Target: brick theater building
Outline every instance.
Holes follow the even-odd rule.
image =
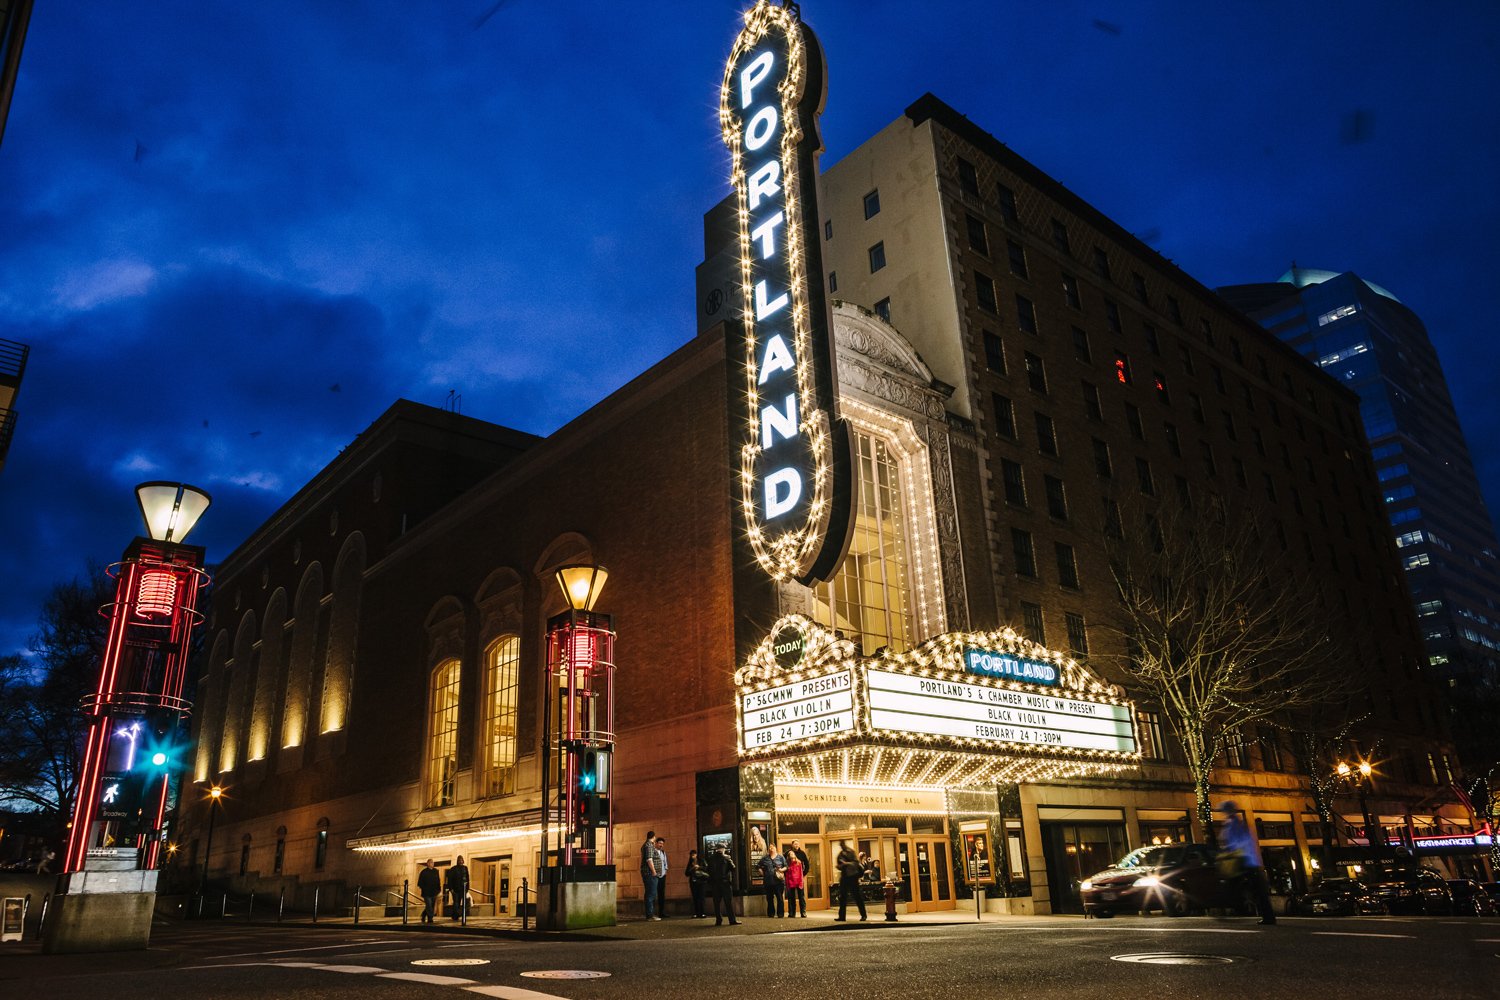
[[[635,849],[649,828],[667,839],[669,909],[687,913],[686,850],[724,844],[736,853],[743,878],[760,843],[801,840],[812,857],[810,905],[829,905],[832,856],[846,840],[872,855],[911,910],[952,908],[979,883],[994,910],[1045,913],[1077,909],[1077,881],[1139,845],[1201,838],[1189,782],[1157,713],[1109,667],[1122,654],[1096,626],[1116,598],[1103,544],[1112,509],[1213,501],[1256,511],[1331,597],[1331,629],[1374,677],[1363,747],[1382,746],[1369,806],[1393,843],[1405,830],[1462,834],[1472,819],[1446,792],[1448,759],[1427,695],[1420,641],[1384,522],[1355,396],[1081,199],[930,95],[820,176],[813,217],[799,226],[809,309],[826,296],[832,395],[849,451],[846,529],[827,581],[777,571],[774,508],[804,496],[812,525],[826,470],[815,420],[746,423],[747,372],[762,389],[777,376],[773,297],[744,294],[755,190],[747,185],[706,214],[696,338],[545,440],[404,401],[391,408],[219,566],[198,696],[196,764],[179,826],[177,864],[235,890],[278,891],[305,908],[315,887],[383,900],[427,858],[470,861],[477,913],[515,913],[519,883],[541,868],[547,624],[566,607],[553,575],[562,565],[600,563],[610,572],[597,607],[615,623],[615,740],[609,808],[621,912],[641,908]],[[1258,826],[1269,863],[1289,884],[1306,877],[1321,834],[1303,776],[1269,728],[1231,745],[1215,774],[1216,790],[1238,799]],[[777,430],[809,434],[804,494],[786,491],[774,460]],[[738,48],[725,105],[753,110],[754,45]],[[801,376],[808,344],[799,327],[784,366]],[[223,788],[207,857],[208,785]],[[734,161],[749,186],[755,173],[749,142]],[[1369,839],[1353,810],[1340,841]]]

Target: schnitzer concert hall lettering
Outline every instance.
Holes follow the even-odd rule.
[[[835,414],[833,364],[817,234],[816,159],[821,146],[816,123],[824,95],[823,62],[817,40],[792,9],[763,1],[751,10],[729,60],[722,85],[720,115],[724,140],[731,151],[738,210],[746,385],[736,418],[745,431],[740,470],[741,506],[755,558],[773,578],[809,581],[829,576],[842,556],[847,528],[847,437]]]

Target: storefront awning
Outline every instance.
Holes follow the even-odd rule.
[[[1132,703],[1073,659],[1025,640],[1012,631],[947,633],[905,652],[861,656],[854,643],[800,615],[781,619],[736,674],[740,757],[746,764],[761,764],[785,780],[819,783],[866,783],[937,787],[961,787],[1116,773],[1139,763]]]
[[[362,852],[392,852],[421,851],[430,848],[447,847],[487,840],[540,834],[542,814],[540,808],[516,813],[422,826],[375,836],[350,838],[346,846],[352,850]]]

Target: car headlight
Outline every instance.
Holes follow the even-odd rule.
[[[1080,890],[1089,890],[1093,888],[1092,880],[1085,880],[1080,883]]]
[[[1133,887],[1140,888],[1154,888],[1160,885],[1160,879],[1154,875],[1147,875],[1138,879],[1133,883]]]

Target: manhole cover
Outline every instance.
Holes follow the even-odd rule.
[[[432,959],[413,960],[410,964],[417,966],[474,966],[490,964],[490,960],[479,958],[440,958]]]
[[[1242,959],[1232,956],[1178,953],[1135,953],[1111,956],[1111,960],[1128,963],[1166,965],[1216,965],[1231,964]]]
[[[566,980],[606,978],[610,976],[608,972],[582,970],[545,970],[519,973],[522,977],[540,979]]]

